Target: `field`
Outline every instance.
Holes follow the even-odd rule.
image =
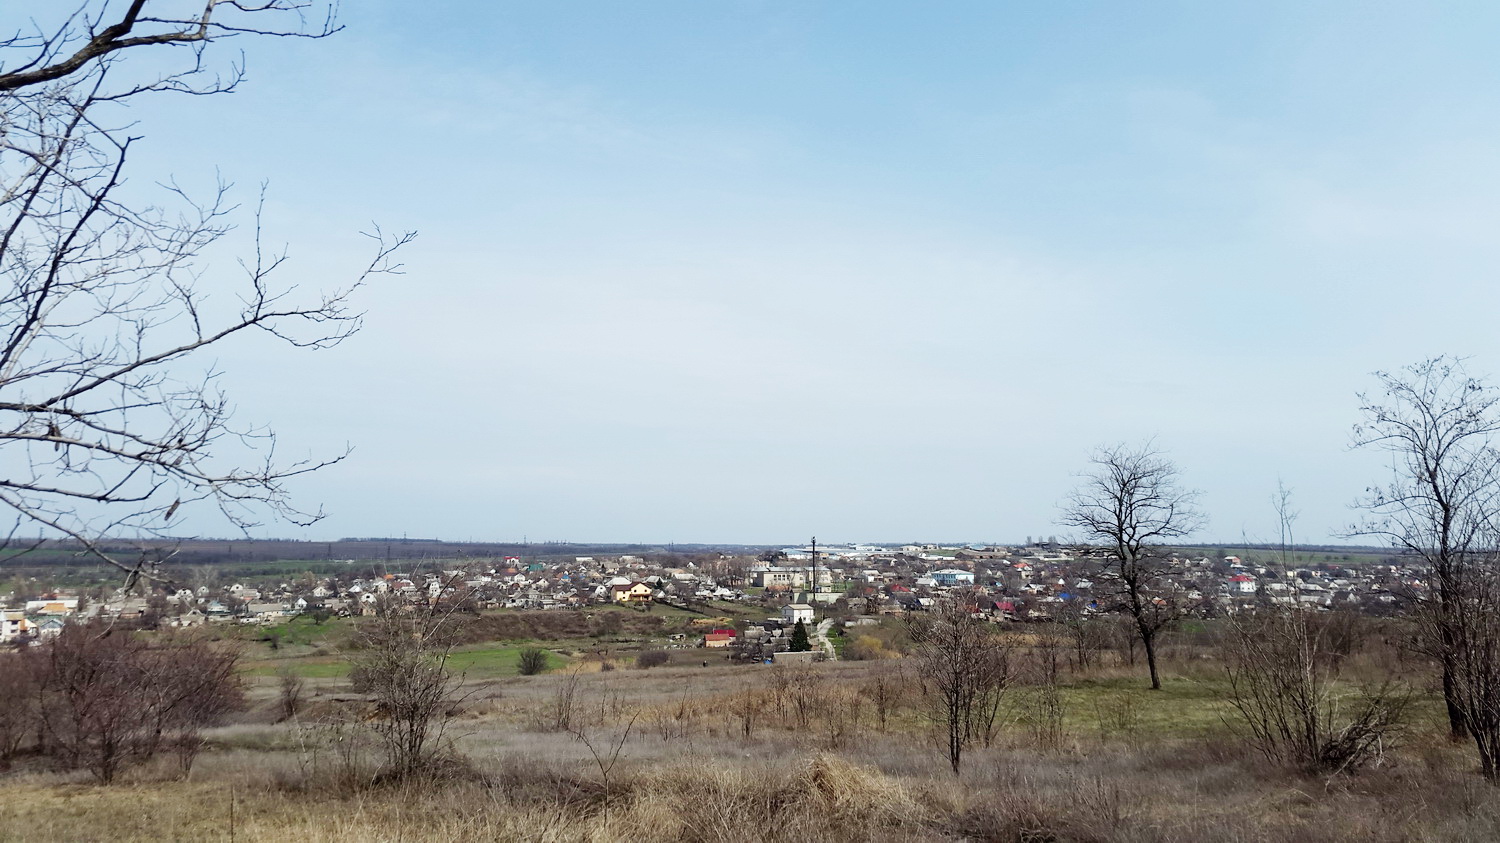
[[[1394,554],[1388,549],[1357,547],[1332,547],[1320,548],[1298,547],[1287,551],[1285,561],[1295,567],[1334,566],[1356,568],[1369,565],[1391,564]],[[1191,547],[1178,549],[1192,555],[1204,555],[1213,558],[1225,556],[1237,556],[1250,565],[1280,565],[1284,561],[1281,548],[1264,545],[1248,547],[1240,546]]]
[[[617,606],[592,607],[588,612],[490,611],[459,621],[461,641],[448,659],[448,668],[472,681],[517,675],[520,652],[532,646],[546,650],[548,670],[561,669],[577,661],[588,660],[593,670],[603,661],[628,665],[640,650],[661,647],[672,648],[674,660],[685,663],[723,662],[725,652],[694,649],[689,646],[707,626],[730,625],[746,617],[762,617],[766,613],[733,603],[711,603],[703,613],[658,605],[648,612]],[[276,626],[213,628],[209,634],[235,642],[242,648],[244,672],[253,677],[269,677],[285,670],[307,679],[339,679],[348,676],[351,658],[359,651],[353,633],[356,620],[335,618],[319,622],[304,614]]]
[[[280,628],[277,650],[261,639],[244,642],[251,707],[208,735],[208,747],[185,779],[167,762],[134,768],[115,786],[96,786],[84,774],[25,767],[0,782],[0,839],[26,839],[44,825],[55,839],[164,840],[864,840],[1313,841],[1482,840],[1500,836],[1500,798],[1476,773],[1471,748],[1445,740],[1430,677],[1422,666],[1400,663],[1417,698],[1405,726],[1375,766],[1355,773],[1329,775],[1271,763],[1246,744],[1223,671],[1195,631],[1166,648],[1164,689],[1149,691],[1140,667],[1108,652],[1085,670],[1062,664],[1055,686],[1038,678],[1038,652],[1022,651],[990,739],[975,742],[958,777],[949,769],[918,665],[911,657],[790,667],[736,666],[701,650],[678,650],[668,667],[637,670],[623,648],[605,672],[598,638],[550,640],[551,670],[540,676],[516,676],[516,655],[527,642],[494,640],[463,644],[450,664],[464,673],[460,703],[442,736],[446,762],[414,780],[386,781],[364,702],[345,680],[351,621],[297,621]],[[1344,672],[1350,688],[1401,659],[1375,637]],[[304,705],[290,721],[277,715],[277,668],[285,665],[307,678]]]

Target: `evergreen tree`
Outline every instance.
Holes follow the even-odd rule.
[[[796,623],[791,636],[790,647],[790,651],[795,652],[806,652],[811,651],[812,647],[806,627],[804,622],[800,620]]]

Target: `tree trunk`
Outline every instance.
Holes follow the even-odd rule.
[[[950,763],[955,774],[959,775],[963,743],[960,719],[956,711],[950,710],[949,723],[949,751]]]
[[[1442,682],[1443,694],[1450,731],[1450,740],[1457,742],[1465,740],[1469,734],[1466,721],[1458,701],[1456,689],[1454,685],[1452,667],[1448,659],[1443,659]]]
[[[1159,676],[1154,643],[1155,633],[1141,626],[1141,638],[1147,661],[1151,680],[1151,690],[1161,690],[1161,684]]]

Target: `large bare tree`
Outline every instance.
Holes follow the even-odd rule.
[[[1468,733],[1463,687],[1474,683],[1457,675],[1471,660],[1466,648],[1496,646],[1482,638],[1495,626],[1470,616],[1476,599],[1487,605],[1493,599],[1495,568],[1495,512],[1500,503],[1500,457],[1494,441],[1500,429],[1500,392],[1467,372],[1462,360],[1438,356],[1392,372],[1377,372],[1380,393],[1360,396],[1363,419],[1353,430],[1355,446],[1381,449],[1392,456],[1389,480],[1370,488],[1358,502],[1367,515],[1350,534],[1382,539],[1420,561],[1428,569],[1424,588],[1412,593],[1427,648],[1440,665],[1451,737],[1461,740]]]
[[[1092,467],[1066,502],[1061,523],[1078,531],[1078,539],[1109,554],[1111,578],[1118,582],[1117,597],[1119,608],[1128,614],[1145,651],[1153,690],[1161,688],[1156,649],[1159,634],[1178,620],[1185,609],[1180,593],[1168,576],[1169,558],[1160,545],[1196,531],[1204,521],[1196,506],[1197,493],[1180,487],[1178,468],[1149,442],[1136,446],[1120,444],[1097,449],[1090,460]]]
[[[277,283],[287,253],[261,245],[257,213],[254,251],[230,271],[208,266],[207,253],[230,232],[235,209],[225,184],[206,196],[191,196],[160,174],[158,195],[125,184],[131,150],[142,140],[126,106],[143,97],[216,94],[233,90],[242,79],[242,64],[217,64],[214,43],[238,36],[324,37],[336,31],[332,4],[317,0],[84,0],[57,6],[55,18],[0,35],[0,513],[0,545],[7,555],[28,550],[20,535],[67,536],[134,579],[149,570],[105,552],[100,537],[152,537],[170,534],[194,508],[215,507],[234,525],[246,529],[268,516],[309,524],[321,513],[294,507],[285,481],[343,457],[284,459],[269,428],[234,423],[219,373],[201,352],[238,338],[256,334],[301,347],[326,348],[351,335],[361,323],[350,296],[371,274],[397,270],[391,252],[413,236],[373,234],[373,261],[335,288],[314,292]]]

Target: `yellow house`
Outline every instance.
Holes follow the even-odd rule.
[[[633,582],[627,585],[616,585],[611,587],[611,598],[618,603],[635,603],[651,601],[652,591],[650,587],[640,582]]]

